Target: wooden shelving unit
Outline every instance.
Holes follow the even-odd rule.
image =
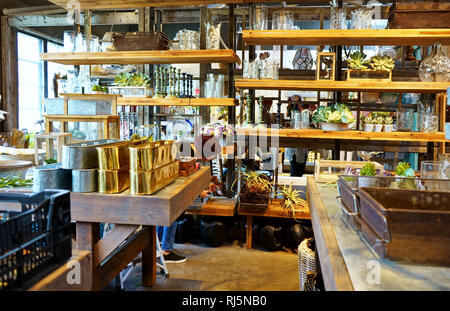
[[[173,99],[157,98],[131,97],[121,97],[117,99],[117,105],[120,106],[126,105],[124,106],[233,106],[238,105],[239,102],[237,100],[230,98],[175,98]]]
[[[316,129],[281,129],[275,130],[271,129],[243,128],[237,128],[237,135],[256,136],[267,136],[278,137],[281,139],[289,138],[298,139],[305,138],[328,139],[366,140],[371,141],[406,141],[445,142],[445,134],[442,132],[431,133],[413,132],[369,132],[352,130],[344,131],[328,131]]]
[[[241,63],[240,59],[234,51],[230,49],[225,49],[221,50],[185,50],[181,51],[173,50],[137,51],[92,52],[71,52],[49,53],[41,53],[41,60],[67,65],[92,65],[115,64],[123,65],[136,64],[174,64],[197,63]]]
[[[253,45],[320,45],[324,46],[329,45],[341,45],[345,46],[354,45],[399,45],[403,46],[414,45],[431,45],[436,42],[440,42],[443,45],[450,45],[450,29],[372,29],[358,30],[352,29],[348,30],[328,29],[320,30],[243,30],[243,39],[246,44]]]
[[[356,91],[379,92],[395,92],[404,93],[420,91],[422,93],[445,93],[450,86],[450,83],[440,82],[380,82],[374,83],[373,81],[369,82],[361,81],[345,81],[301,80],[281,80],[235,79],[235,85],[237,89],[250,89],[273,90],[291,90],[328,91]]]

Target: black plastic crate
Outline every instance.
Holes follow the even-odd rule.
[[[0,223],[0,290],[24,289],[32,284],[30,280],[38,274],[50,273],[52,267],[62,263],[71,256],[70,200],[70,192],[62,190],[49,190],[37,193],[30,193],[10,192],[0,193],[0,209],[4,218]]]

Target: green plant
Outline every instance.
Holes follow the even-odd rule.
[[[352,53],[348,59],[347,60],[347,64],[350,69],[359,70],[364,70],[368,69],[368,62],[369,61],[365,60],[366,56],[365,54],[359,51],[355,51],[357,52]]]
[[[292,184],[291,183],[289,187],[284,185],[278,193],[278,195],[284,196],[283,197],[284,202],[283,207],[286,209],[290,209],[292,212],[294,219],[296,220],[295,214],[297,210],[296,211],[296,207],[302,207],[302,209],[307,208],[308,204],[305,200],[300,197],[300,193],[304,193],[304,192],[296,190],[292,188]]]
[[[371,57],[369,65],[373,70],[384,71],[391,71],[394,69],[395,65],[395,60],[388,56],[384,56],[376,55],[378,56]]]
[[[266,174],[258,173],[253,171],[243,172],[241,179],[243,179],[245,183],[245,188],[247,192],[252,193],[259,193],[263,194],[270,193],[272,190],[272,185],[269,179]],[[232,189],[234,185],[234,183],[240,178],[236,178],[231,187]]]
[[[106,93],[108,92],[108,88],[104,86],[97,85],[93,85],[92,87],[92,91],[97,92],[101,92]]]
[[[9,188],[20,187],[29,187],[33,185],[33,179],[23,179],[18,177],[10,176],[6,176],[8,177],[4,177],[0,178],[0,188],[5,188],[5,187]]]
[[[369,114],[368,116],[366,116],[362,118],[361,119],[364,124],[374,124],[374,120],[373,119]]]
[[[375,124],[381,124],[381,126],[384,122],[384,118],[380,116],[381,117],[376,117],[375,122]]]
[[[45,160],[44,159],[44,163],[49,164],[57,163],[57,160],[52,158],[50,158]]]
[[[375,164],[373,163],[368,162],[361,168],[360,173],[360,175],[363,176],[375,176],[376,174]]]
[[[410,164],[407,162],[399,162],[395,169],[395,173],[397,176],[410,177],[414,177],[414,171],[411,167],[410,169]]]
[[[393,123],[393,118],[391,117],[385,117],[384,120],[384,124],[388,125],[392,125]]]
[[[315,112],[312,118],[313,122],[341,123],[350,124],[355,121],[353,114],[347,106],[343,104],[336,103],[329,106],[320,106]]]
[[[129,86],[130,81],[131,77],[132,76],[128,73],[124,72],[125,73],[120,73],[115,77],[114,82],[119,86]]]
[[[150,86],[151,81],[149,76],[143,73],[139,72],[140,73],[134,73],[131,77],[129,81],[129,86],[136,86],[145,87]]]

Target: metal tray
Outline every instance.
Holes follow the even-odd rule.
[[[119,170],[98,170],[98,189],[100,193],[106,193],[111,194],[120,193],[129,188],[130,182],[130,178],[129,171],[128,167],[124,167]]]
[[[102,139],[100,140],[95,140],[78,143],[64,144],[62,150],[62,168],[67,169],[89,169],[98,167],[98,154],[95,147],[113,144],[121,141],[117,139]]]
[[[407,190],[383,188],[360,188],[357,194],[360,200],[362,227],[363,234],[374,249],[382,258],[401,261],[437,265],[450,266],[450,192]]]
[[[175,161],[177,152],[177,147],[174,140],[162,140],[130,147],[129,146],[130,158],[130,170],[135,172],[153,170],[162,167]]]
[[[129,146],[136,146],[147,142],[147,139],[142,139],[144,140],[124,141],[97,147],[96,148],[98,155],[98,168],[101,170],[117,170],[125,167],[129,167],[130,162],[129,151]]]
[[[130,171],[130,194],[152,194],[158,191],[174,181],[179,177],[179,159],[162,167],[157,168],[153,170],[141,171]]]

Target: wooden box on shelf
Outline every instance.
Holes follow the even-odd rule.
[[[347,69],[347,81],[368,81],[366,82],[374,81],[378,82],[380,81],[391,82],[392,80],[392,71],[367,70],[361,70]]]
[[[109,93],[115,95],[120,95],[124,97],[152,97],[153,95],[153,88],[149,87],[141,86],[112,86],[110,87],[109,88]]]
[[[343,174],[343,172],[347,167],[351,167],[356,169],[360,169],[368,162],[364,161],[350,161],[328,160],[316,160],[315,162],[314,175],[316,182],[332,182],[338,180],[338,174]],[[378,174],[383,174],[384,168],[379,162],[370,161],[374,164]],[[340,171],[336,171],[337,168]]]
[[[318,52],[317,54],[316,73],[316,80],[327,80],[334,81],[335,79],[335,70],[336,54],[333,52]]]
[[[246,185],[242,185],[240,193],[239,191],[239,200],[240,208],[247,209],[267,209],[269,205],[270,195],[269,193],[256,193],[250,192],[249,193],[245,186]]]
[[[196,158],[187,157],[184,157],[180,158],[180,176],[189,176],[197,170],[196,163]]]

